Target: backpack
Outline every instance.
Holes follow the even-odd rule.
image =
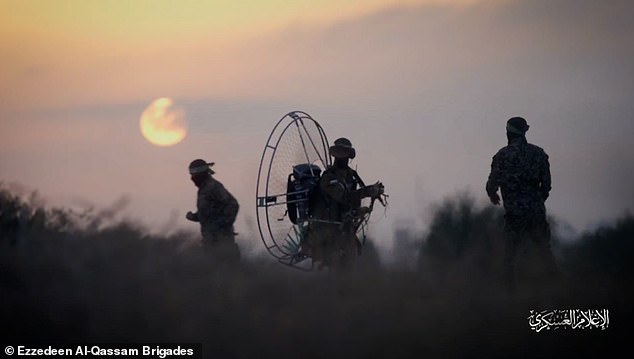
[[[306,221],[310,218],[312,204],[317,196],[319,185],[320,176],[322,171],[319,166],[313,164],[305,163],[303,164],[295,165],[291,174],[289,174],[287,181],[287,192],[286,196],[287,204],[287,211],[289,218],[293,224],[299,224]]]

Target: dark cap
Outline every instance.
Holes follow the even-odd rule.
[[[193,161],[192,161],[189,166],[189,171],[190,175],[194,175],[206,173],[210,174],[214,174],[215,173],[211,168],[214,164],[214,162],[208,163],[205,161],[201,159],[197,159]]]
[[[528,131],[529,127],[529,126],[524,118],[520,117],[513,117],[507,121],[506,128],[507,132],[508,132],[519,135],[523,135]]]
[[[346,138],[340,138],[334,141],[334,145],[329,148],[330,155],[336,158],[348,158],[352,159],[356,157],[356,152],[352,145],[351,141]]]

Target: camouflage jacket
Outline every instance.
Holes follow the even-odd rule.
[[[331,221],[341,222],[345,214],[347,214],[350,210],[359,208],[362,195],[358,188],[365,186],[356,172],[350,168],[341,168],[331,167],[322,174],[319,183],[319,189],[321,196],[321,202],[317,209],[315,209],[313,213],[316,218]]]
[[[504,206],[507,214],[516,215],[525,215],[530,213],[545,212],[544,202],[547,198],[551,189],[551,179],[548,155],[540,147],[527,143],[526,139],[522,137],[513,140],[506,146],[499,150],[492,160],[491,171],[486,186],[487,194],[491,197],[495,195],[500,187]]]
[[[194,214],[194,219],[201,223],[201,230],[203,237],[225,231],[233,231],[233,224],[236,218],[239,208],[239,204],[235,198],[221,183],[210,176],[209,180],[201,187],[198,189],[197,200],[197,213]]]

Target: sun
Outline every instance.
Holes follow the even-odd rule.
[[[185,111],[181,108],[174,106],[174,102],[171,98],[163,97],[155,100],[144,110],[140,118],[140,129],[143,136],[146,140],[155,145],[165,147],[174,145],[180,142],[185,138],[187,131],[185,116]]]

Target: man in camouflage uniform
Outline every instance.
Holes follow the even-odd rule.
[[[505,274],[507,285],[513,288],[515,281],[515,264],[519,248],[531,244],[541,262],[540,270],[554,276],[557,272],[556,264],[550,248],[550,229],[546,217],[545,203],[551,189],[551,177],[548,156],[543,149],[527,142],[525,134],[530,127],[522,117],[513,117],[506,122],[508,145],[499,150],[492,160],[491,171],[486,184],[486,191],[493,205],[500,205],[500,198],[496,192],[500,187],[505,211],[505,231],[507,235],[505,249]]]
[[[356,235],[355,219],[359,219],[367,208],[361,208],[361,199],[366,197],[377,198],[383,194],[383,185],[379,183],[366,187],[356,171],[349,167],[349,160],[355,158],[356,153],[350,141],[345,138],[338,138],[329,149],[329,153],[334,159],[334,164],[323,172],[319,182],[319,198],[313,206],[312,211],[313,218],[308,236],[308,246],[314,262],[320,262],[320,267],[329,266],[338,269],[351,266],[355,256],[360,252],[360,242]]]
[[[210,250],[216,261],[221,262],[237,262],[240,258],[239,248],[235,242],[234,224],[239,208],[238,202],[230,192],[218,181],[211,176],[215,173],[211,168],[215,163],[208,163],[201,159],[196,159],[188,166],[191,179],[198,188],[197,197],[197,213],[187,212],[186,217],[189,221],[200,222],[203,246]]]

